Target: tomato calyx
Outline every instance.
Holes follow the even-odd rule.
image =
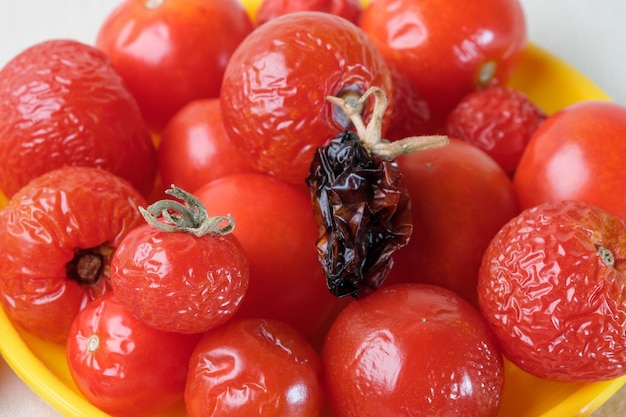
[[[97,247],[88,249],[80,248],[76,250],[73,258],[66,265],[66,273],[69,279],[76,281],[80,285],[86,287],[91,287],[96,286],[104,276],[108,276],[108,261],[113,253],[113,248],[106,244]]]
[[[138,208],[147,223],[161,231],[166,232],[184,232],[199,237],[207,235],[225,235],[230,233],[234,230],[235,224],[234,220],[230,215],[224,216],[209,216],[203,203],[196,197],[192,194],[174,185],[164,192],[179,199],[183,202],[167,199],[157,201],[146,208],[140,207]]]

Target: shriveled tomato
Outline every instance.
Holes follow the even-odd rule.
[[[188,362],[200,336],[162,332],[149,327],[139,320],[117,301],[113,293],[108,294],[90,302],[76,317],[70,330],[66,348],[66,354],[70,375],[81,393],[94,405],[106,413],[121,417],[134,417],[151,416],[166,410],[182,400],[188,371]]]
[[[235,145],[256,169],[293,184],[304,185],[314,150],[351,125],[339,108],[326,100],[327,96],[348,96],[359,98],[370,86],[377,86],[392,95],[392,86],[388,67],[367,35],[355,25],[340,17],[322,12],[305,11],[291,13],[278,17],[260,26],[244,40],[231,58],[225,71],[221,95],[222,109],[226,131]],[[371,112],[371,100],[367,100],[361,112],[367,117]],[[385,120],[392,114],[389,107]]]
[[[131,230],[144,222],[137,210],[137,205],[145,205],[145,200],[128,182],[104,170],[90,167],[63,167],[36,178],[14,195],[0,214],[0,291],[2,304],[11,319],[40,338],[57,343],[64,342],[73,319],[88,301],[102,295],[110,290],[109,271],[111,256],[122,240]]]
[[[478,281],[480,308],[498,338],[504,353],[512,362],[528,372],[543,378],[561,381],[594,381],[611,379],[626,374],[626,302],[624,298],[626,287],[626,221],[598,207],[579,201],[563,200],[544,203],[525,210],[503,227],[486,250]]]
[[[156,151],[142,119],[136,102],[105,55],[94,47],[76,41],[55,39],[36,44],[20,53],[0,70],[0,188],[9,197],[34,178],[48,171],[67,165],[93,166],[105,169],[128,180],[145,196],[149,195],[155,182],[156,166]]]
[[[354,301],[341,312],[329,331],[322,353],[327,398],[337,417],[422,416],[456,416],[493,417],[497,415],[504,381],[503,359],[496,341],[479,312],[455,293],[437,286],[421,284],[399,284],[386,287],[362,299]]]
[[[527,208],[545,202],[569,199],[580,200],[596,205],[626,219],[626,200],[622,192],[626,187],[626,173],[623,168],[626,162],[626,107],[618,103],[594,101],[585,101],[570,105],[551,115],[537,130],[530,140],[520,161],[514,177],[514,185],[522,208]]]
[[[185,403],[189,417],[290,416],[318,416],[322,408],[323,400],[321,381],[321,366],[319,356],[305,338],[293,328],[280,321],[257,318],[232,320],[219,328],[204,334],[193,353],[189,365],[189,372],[185,392]]]
[[[241,3],[236,0],[125,0],[108,16],[99,29],[95,45],[106,53],[138,102],[145,120],[153,130],[160,131],[172,116],[189,101],[201,98],[218,97],[225,66],[236,47],[253,29],[252,23]]]

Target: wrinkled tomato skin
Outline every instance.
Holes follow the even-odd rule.
[[[539,377],[564,382],[590,382],[615,378],[626,374],[626,303],[624,299],[626,288],[626,221],[597,207],[580,201],[564,200],[544,203],[525,210],[504,226],[487,249],[480,269],[478,285],[480,309],[496,335],[505,355],[520,368]],[[614,260],[614,265],[608,264],[600,248],[610,251]]]
[[[276,18],[260,26],[244,40],[232,56],[226,68],[220,97],[226,131],[235,145],[246,157],[255,169],[267,173],[292,184],[303,185],[315,150],[350,126],[342,112],[327,100],[326,96],[341,96],[351,91],[359,96],[372,86],[382,88],[391,98],[392,84],[389,69],[369,38],[358,27],[344,19],[324,12],[305,11],[290,13]],[[364,112],[366,122],[371,111],[371,99],[366,102]],[[392,111],[391,101],[384,118],[386,126]]]
[[[323,402],[323,391],[321,385],[321,363],[318,355],[305,338],[293,328],[280,321],[257,318],[233,319],[219,328],[205,334],[199,342],[191,357],[185,395],[185,403],[189,417],[223,417],[256,416],[278,417],[289,416],[319,416]]]
[[[520,161],[513,180],[521,207],[526,208],[545,202],[571,199],[584,201],[598,206],[626,219],[626,200],[622,192],[626,187],[626,173],[624,169],[626,158],[626,107],[613,102],[586,101],[573,104],[560,110],[548,117],[531,138]]]
[[[326,392],[329,404],[337,417],[368,417],[391,416],[406,417],[455,416],[496,417],[504,381],[503,359],[497,343],[479,312],[457,295],[441,287],[423,284],[398,284],[383,288],[364,298],[353,302],[341,312],[328,333],[322,353]]]
[[[526,24],[523,10],[518,0],[377,0],[369,3],[363,11],[359,25],[371,38],[385,59],[409,77],[418,91],[429,105],[433,126],[443,127],[446,116],[464,95],[486,85],[506,82],[514,71],[526,44]],[[483,66],[490,61],[496,64],[495,73],[485,81],[481,81],[479,74]]]
[[[171,0],[156,2],[147,2],[143,0],[125,0],[111,12],[99,29],[95,45],[106,53],[136,99],[148,126],[154,131],[159,132],[176,112],[192,99],[218,97],[225,66],[236,47],[253,29],[252,22],[242,5],[237,0]]]
[[[397,158],[403,175],[401,183],[408,190],[411,200],[413,231],[408,245],[394,254],[394,264],[387,282],[418,282],[440,285],[459,294],[477,307],[477,292],[476,288],[478,273],[484,251],[493,237],[504,224],[519,213],[519,207],[511,179],[496,162],[481,150],[460,140],[451,138],[449,145],[442,148],[412,153]]]
[[[135,317],[121,305],[111,292],[89,303],[76,317],[70,331],[66,349],[66,354],[70,374],[82,394],[94,405],[106,413],[121,417],[148,417],[164,411],[182,400],[188,371],[188,362],[200,336],[162,332],[149,327]],[[93,340],[98,340],[95,348]]]
[[[1,213],[0,249],[3,255],[0,259],[0,291],[2,304],[11,319],[40,338],[57,343],[64,343],[74,317],[89,301],[110,291],[108,268],[113,251],[131,230],[144,222],[136,207],[145,204],[145,200],[129,183],[103,170],[86,167],[65,167],[47,173],[32,181],[15,194]],[[78,258],[78,250],[91,250],[102,257],[103,266],[94,283],[80,283],[68,275],[68,265]]]

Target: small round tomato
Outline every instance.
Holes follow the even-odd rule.
[[[626,289],[626,221],[598,207],[579,201],[563,200],[544,203],[525,210],[505,225],[494,238],[486,251],[479,275],[478,287],[480,308],[497,337],[505,355],[520,368],[539,377],[566,382],[607,380],[626,374],[626,301],[624,296]]]
[[[262,0],[256,12],[256,24],[259,25],[279,16],[289,13],[300,11],[317,11],[329,13],[342,17],[354,24],[358,24],[362,8],[360,0]]]
[[[91,302],[76,316],[69,333],[66,348],[66,354],[70,375],[81,393],[94,405],[106,413],[121,417],[147,417],[166,410],[183,399],[189,359],[199,339],[199,335],[186,335],[163,332],[149,327],[135,317],[117,301],[112,292]]]
[[[526,44],[526,21],[520,2],[516,0],[378,0],[370,2],[363,11],[360,26],[370,37],[385,59],[407,75],[430,107],[433,125],[442,127],[448,113],[465,94],[490,84],[506,82],[514,71]]]
[[[493,417],[497,415],[504,382],[503,359],[496,341],[479,312],[455,293],[437,286],[421,284],[399,284],[382,288],[362,299],[354,301],[341,312],[329,331],[322,353],[326,392],[329,404],[337,417],[424,416],[456,416]]]
[[[252,23],[241,3],[236,0],[125,0],[108,16],[99,29],[95,45],[104,51],[110,58],[115,68],[137,100],[145,120],[153,130],[160,131],[172,116],[189,101],[201,98],[218,97],[225,66],[234,50],[253,29]]]
[[[14,195],[2,211],[0,219],[0,301],[11,319],[40,338],[57,343],[64,343],[73,319],[86,303],[110,290],[109,267],[113,253],[123,239],[131,230],[144,222],[136,207],[145,204],[144,198],[126,181],[104,170],[91,167],[68,167],[51,171],[33,180]]]
[[[193,191],[212,180],[226,175],[252,171],[250,165],[233,145],[225,131],[222,120],[219,98],[194,100],[186,105],[171,118],[162,133],[158,151],[158,165],[162,183],[166,186],[173,184],[183,189]]]
[[[513,180],[521,207],[528,208],[545,202],[571,199],[585,201],[600,207],[626,219],[626,200],[622,192],[626,187],[626,172],[624,168],[626,161],[626,107],[618,103],[594,101],[584,101],[567,106],[548,117],[532,136],[520,161]]]
[[[204,334],[193,353],[189,365],[189,372],[185,392],[185,403],[189,417],[294,416],[319,416],[323,403],[323,392],[321,384],[321,366],[318,354],[301,334],[291,327],[279,321],[254,318],[232,320],[219,328]]]
[[[376,85],[391,95],[392,85],[388,67],[366,34],[355,25],[340,17],[323,12],[301,11],[280,16],[260,26],[244,40],[232,56],[225,71],[220,99],[226,131],[235,145],[248,159],[254,168],[293,184],[303,185],[315,150],[352,124],[339,108],[326,100],[326,96],[359,97],[371,87]],[[361,111],[368,119],[373,104],[373,100],[368,100]],[[391,114],[391,105],[384,117],[387,121]]]

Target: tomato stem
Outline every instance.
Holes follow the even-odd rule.
[[[139,210],[147,223],[161,231],[168,232],[183,232],[192,234],[199,237],[209,234],[212,235],[225,235],[232,232],[235,226],[235,221],[230,215],[224,216],[209,216],[205,207],[199,199],[190,193],[174,185],[164,192],[179,199],[184,203],[169,199],[160,200],[152,204],[147,209],[139,206]]]

